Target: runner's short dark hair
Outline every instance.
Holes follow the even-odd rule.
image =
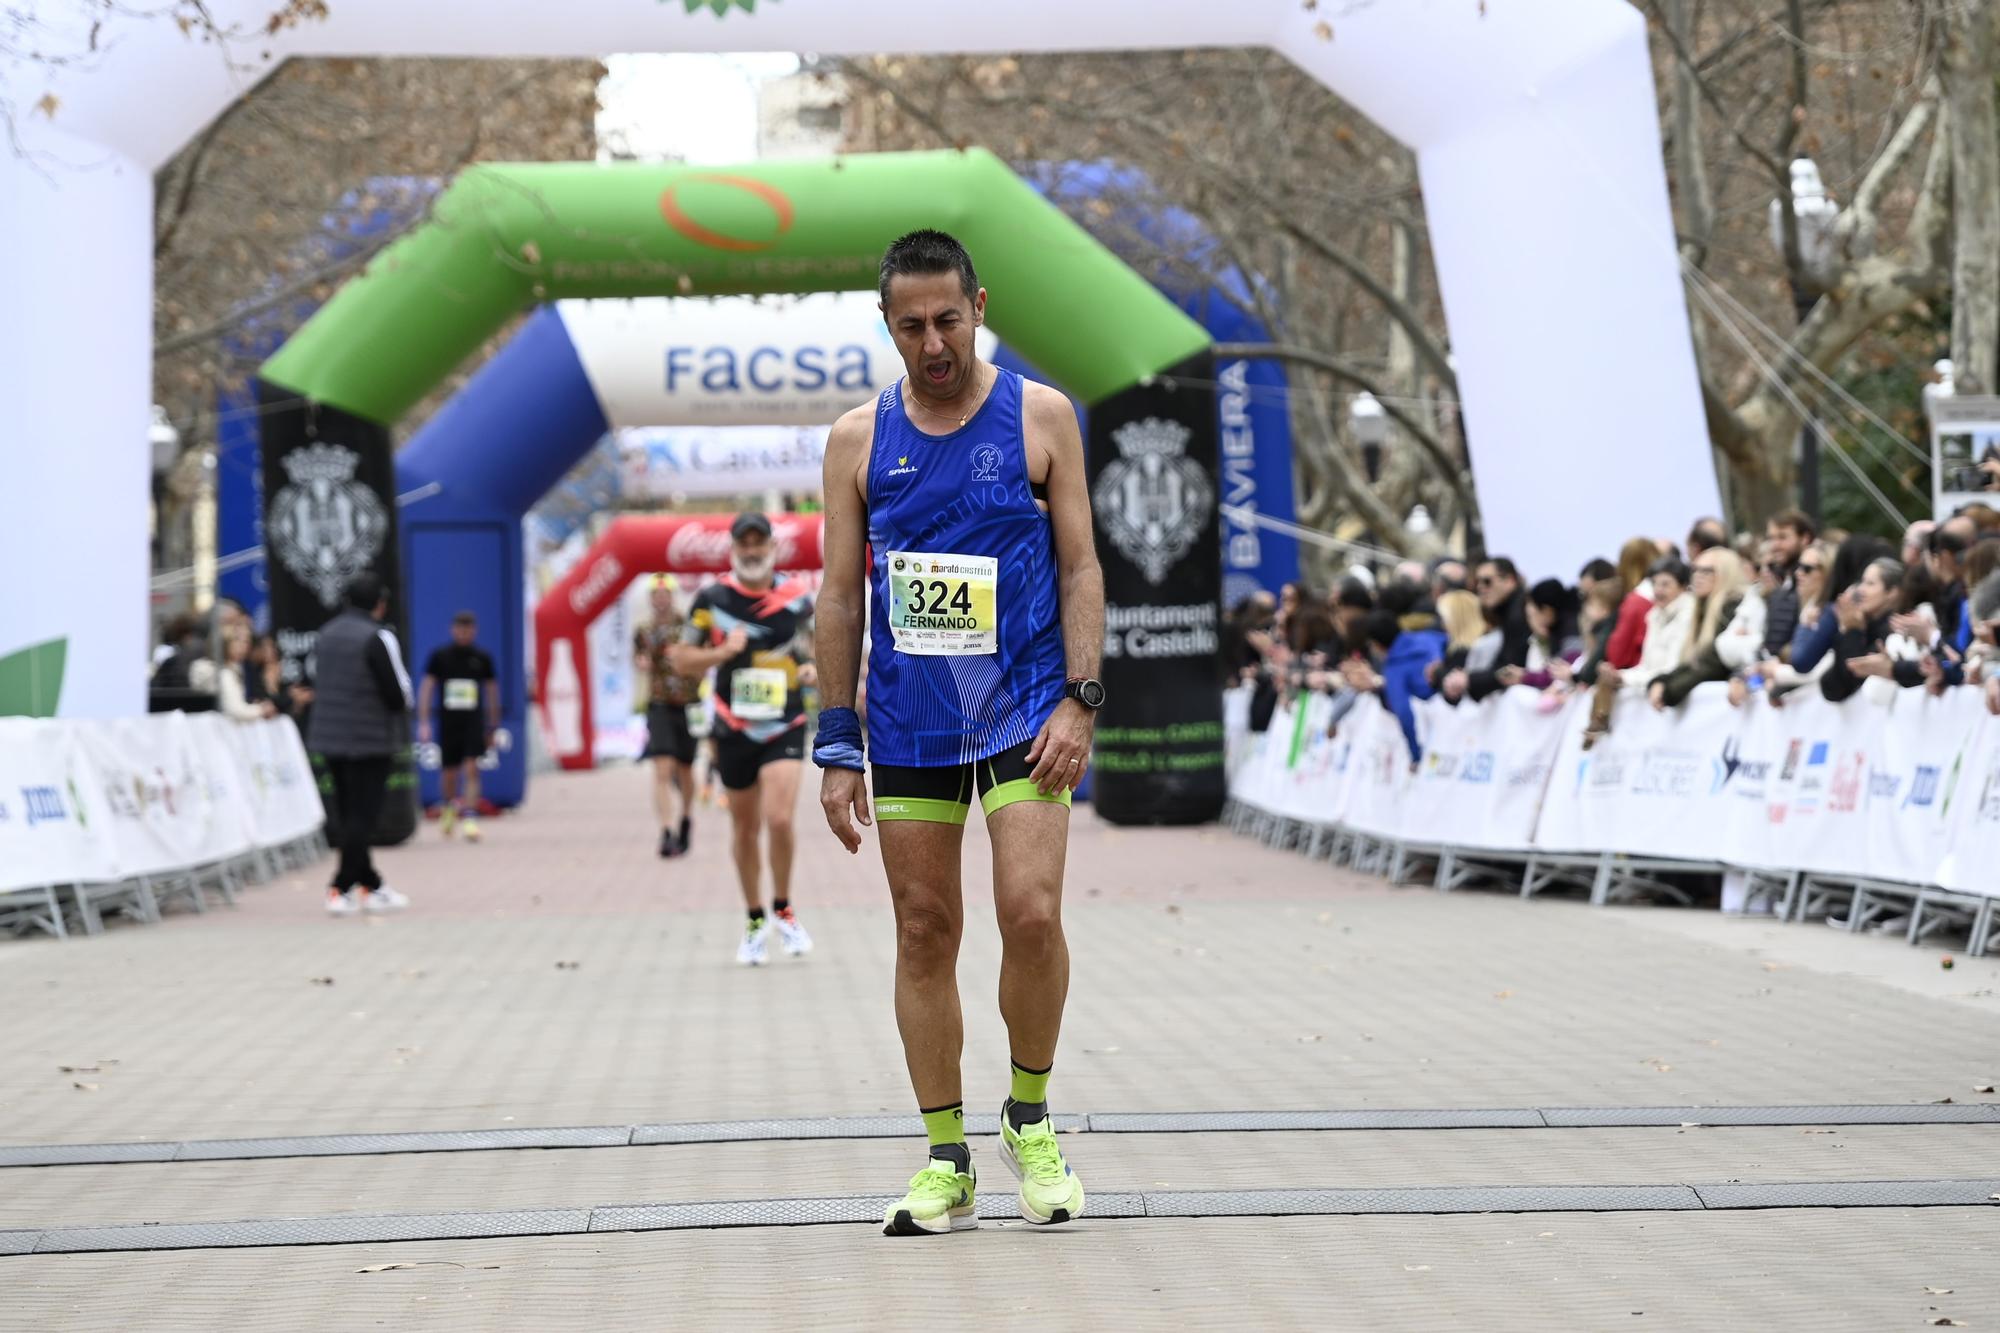
[[[454,626],[472,626],[477,624],[477,618],[472,610],[462,610],[454,614],[452,622]]]
[[[968,300],[975,299],[979,285],[972,261],[961,243],[948,233],[933,229],[920,229],[901,236],[886,251],[881,261],[879,290],[882,303],[887,303],[891,278],[898,275],[924,275],[957,272],[962,290]]]

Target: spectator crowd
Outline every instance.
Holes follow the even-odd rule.
[[[250,617],[237,602],[220,598],[210,616],[178,615],[166,620],[153,655],[151,685],[157,708],[218,711],[234,720],[251,721],[287,713],[304,726],[312,701],[312,689],[300,683],[286,684],[281,675],[282,662],[274,636],[255,633]]]
[[[1679,708],[1700,683],[1726,683],[1732,704],[1761,692],[1774,706],[1801,689],[1838,701],[1868,691],[1981,689],[1990,710],[2000,715],[2000,511],[1975,502],[1944,521],[1911,524],[1899,549],[1877,536],[1820,531],[1812,518],[1796,509],[1772,515],[1760,533],[1730,534],[1719,519],[1700,518],[1680,542],[1634,536],[1615,555],[1587,560],[1571,582],[1548,576],[1533,582],[1506,556],[1403,562],[1380,584],[1366,567],[1352,568],[1330,595],[1298,583],[1247,598],[1230,612],[1224,666],[1232,681],[1252,685],[1251,726],[1265,730],[1280,699],[1311,690],[1331,695],[1333,729],[1364,694],[1375,694],[1399,720],[1414,757],[1421,753],[1412,704],[1436,696],[1454,705],[1510,688],[1538,691],[1539,705],[1554,711],[1579,691],[1591,699],[1586,748],[1611,730],[1617,697],[1630,692],[1660,710]]]

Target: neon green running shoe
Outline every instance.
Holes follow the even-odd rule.
[[[1011,1099],[1002,1105],[1001,1134],[1003,1156],[1022,1181],[1019,1196],[1020,1217],[1036,1225],[1054,1225],[1081,1218],[1085,1210],[1085,1193],[1079,1178],[1065,1160],[1048,1116],[1016,1132],[1007,1117]]]
[[[976,1228],[978,1224],[975,1209],[975,1173],[961,1171],[949,1159],[931,1158],[925,1167],[911,1179],[908,1193],[889,1207],[885,1215],[884,1234],[909,1236],[950,1232]]]

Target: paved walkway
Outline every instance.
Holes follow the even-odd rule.
[[[471,848],[424,835],[382,862],[418,906],[393,920],[327,921],[316,876],[253,889],[238,909],[80,941],[0,943],[0,1004],[15,1019],[0,1059],[0,1149],[68,1150],[82,1165],[0,1166],[0,1254],[86,1227],[157,1224],[150,1241],[200,1248],[0,1257],[0,1328],[480,1328],[982,1324],[1027,1318],[1045,1326],[1913,1328],[1953,1316],[1984,1327],[2000,1312],[2000,1218],[1983,1206],[1893,1206],[1976,1194],[2000,1169],[2000,1067],[2000,966],[1811,927],[1386,886],[1208,830],[1119,830],[1076,816],[1066,917],[1077,969],[1052,1099],[1079,1119],[1069,1153],[1110,1215],[1047,1232],[1007,1223],[938,1242],[890,1242],[868,1224],[634,1231],[612,1205],[718,1203],[737,1221],[826,1213],[900,1188],[919,1152],[877,1119],[912,1112],[889,1006],[892,935],[876,853],[842,855],[804,797],[797,898],[819,950],[751,973],[731,962],[739,920],[720,810],[700,811],[694,855],[668,863],[651,855],[644,774],[625,768],[538,781],[532,805]],[[995,1109],[1006,1085],[985,837],[968,830],[967,1093],[974,1112]],[[1501,1113],[1430,1120],[1490,1128],[1243,1128],[1199,1113],[1356,1111],[1375,1126],[1410,1108]],[[420,1151],[439,1142],[347,1135],[589,1128],[519,1141],[614,1145]],[[642,1126],[816,1117],[818,1126],[723,1127],[724,1143],[625,1146]],[[179,1225],[248,1222],[251,1236],[364,1241],[241,1248]],[[974,1137],[993,1203],[1011,1182],[987,1138]],[[1600,1128],[1555,1128],[1577,1108],[1617,1108]],[[1644,1187],[1579,1204],[1571,1187]],[[1732,1194],[1724,1186],[1789,1183],[1804,1192]],[[549,1234],[383,1241],[506,1229]],[[1107,1116],[1148,1111],[1195,1117],[1121,1123]],[[409,1216],[472,1215],[426,1231]]]

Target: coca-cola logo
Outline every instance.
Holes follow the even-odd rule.
[[[730,562],[732,539],[727,528],[689,522],[678,528],[669,539],[666,554],[666,565],[669,570],[690,572],[708,569],[726,569]],[[780,520],[773,528],[775,566],[786,569],[798,551],[798,536],[795,524]]]
[[[570,601],[573,612],[584,616],[596,601],[617,586],[624,576],[624,570],[615,556],[607,554],[595,563],[571,592]]]

